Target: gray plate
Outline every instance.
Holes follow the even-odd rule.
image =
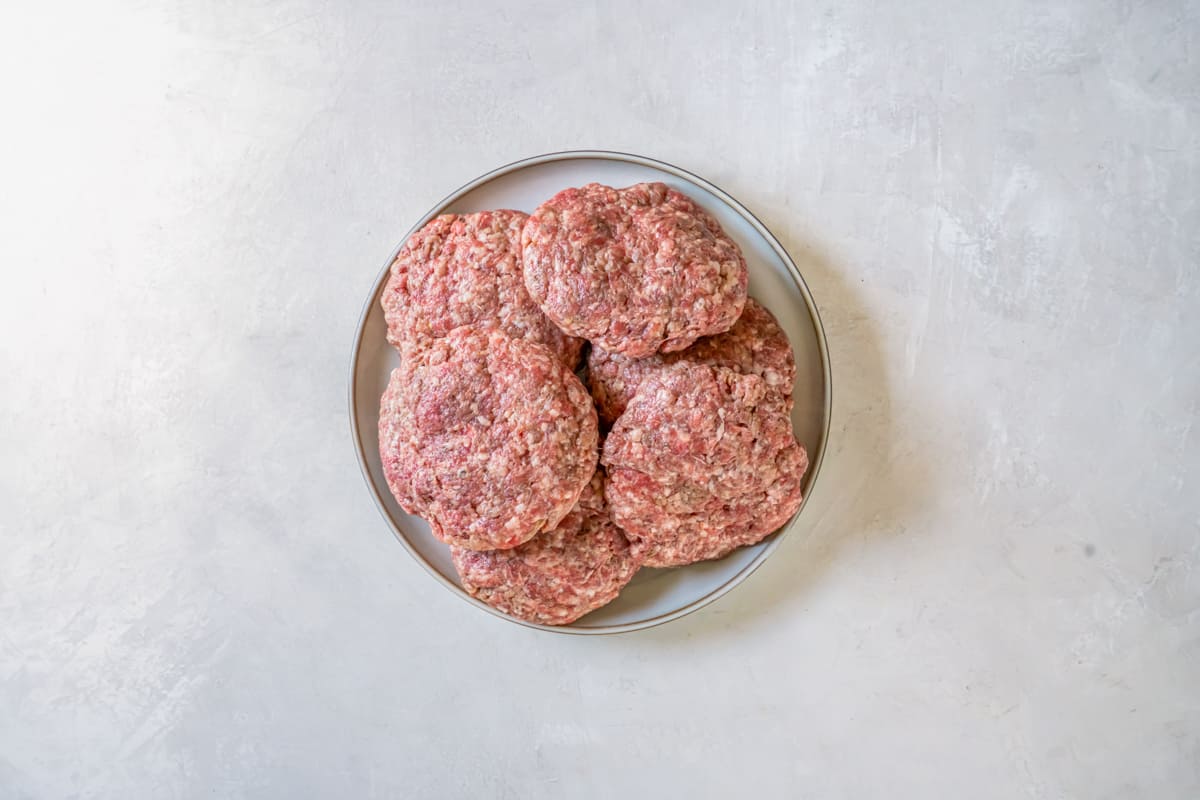
[[[820,470],[828,438],[831,408],[831,375],[824,332],[815,303],[794,262],[767,228],[738,202],[716,186],[677,167],[645,157],[605,151],[572,151],[537,156],[506,165],[475,179],[441,201],[413,226],[402,241],[437,214],[507,208],[529,211],[563,188],[597,182],[619,187],[646,181],[661,181],[690,196],[714,216],[741,247],[750,269],[750,293],[774,313],[794,346],[798,365],[793,423],[798,438],[808,449],[811,464],[805,480],[804,496],[809,494]],[[355,337],[350,371],[349,406],[354,444],[370,494],[399,541],[430,574],[459,597],[492,614],[528,627],[569,634],[604,634],[638,630],[673,620],[709,604],[746,579],[777,547],[782,536],[796,526],[800,511],[778,532],[756,545],[741,549],[721,560],[672,569],[643,569],[614,602],[565,627],[541,626],[508,616],[469,596],[461,587],[446,546],[433,538],[425,521],[404,512],[390,495],[380,464],[377,432],[379,399],[399,358],[385,340],[386,327],[379,301],[395,251],[377,277],[367,299]]]

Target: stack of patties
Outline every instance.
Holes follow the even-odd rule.
[[[380,452],[390,489],[404,510],[426,518],[435,536],[451,546],[453,561],[468,592],[505,613],[542,624],[567,624],[612,600],[641,566],[674,566],[722,556],[736,547],[757,542],[788,520],[798,507],[807,457],[791,432],[790,415],[795,368],[790,343],[768,311],[746,296],[747,270],[738,246],[689,198],[661,184],[640,184],[619,190],[595,184],[558,193],[528,217],[517,211],[438,216],[409,238],[396,258],[382,298],[390,341],[402,355],[380,405]],[[587,372],[592,398],[575,373],[585,339],[591,342]],[[598,469],[599,434],[598,418],[611,427]]]

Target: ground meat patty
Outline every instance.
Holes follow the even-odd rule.
[[[578,362],[583,342],[564,333],[542,313],[525,288],[520,257],[520,235],[527,216],[519,211],[501,210],[459,215],[451,214],[436,217],[411,236],[398,253],[381,300],[387,322],[389,342],[401,349],[410,344],[422,345],[466,324],[478,328],[496,328],[513,337],[523,338],[546,345],[573,369]]]
[[[466,589],[471,595],[508,614],[533,622],[551,625],[567,624],[613,600],[634,575],[640,564],[628,541],[609,517],[603,501],[603,471],[597,471],[575,507],[554,529],[540,533],[528,542],[510,550],[475,551],[451,546],[452,559]]]
[[[614,521],[626,531],[647,566],[675,566],[723,556],[737,547],[755,543],[778,528],[794,514],[801,502],[801,481],[808,464],[806,451],[794,438],[783,398],[758,375],[743,375],[723,367],[683,363],[664,367],[645,378],[605,441],[601,460],[610,475],[605,494]]]
[[[682,350],[698,338],[728,330],[740,315],[746,298],[747,267],[739,248],[722,230],[717,222],[686,196],[660,183],[643,183],[619,190],[595,183],[561,192],[535,210],[525,225],[522,237],[524,276],[529,293],[547,315],[566,332],[589,339],[607,350],[635,357]]]
[[[741,316],[729,331],[700,339],[685,350],[635,359],[594,346],[588,357],[587,379],[602,422],[611,425],[620,415],[644,378],[671,363],[685,362],[727,367],[740,373],[757,375],[763,379],[769,388],[785,397],[789,414],[792,406],[792,391],[796,373],[795,359],[789,340],[771,313],[752,298],[748,298]]]
[[[425,346],[406,349],[401,368],[394,371],[381,403],[379,434],[383,470],[393,495],[405,510],[425,517],[436,537],[449,544],[479,550],[516,547],[541,531],[554,527],[571,510],[595,469],[598,443],[597,418],[589,396],[577,377],[542,346],[495,331],[477,331],[464,326]]]

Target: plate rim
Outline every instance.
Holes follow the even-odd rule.
[[[532,629],[568,635],[611,635],[656,627],[692,613],[714,602],[742,583],[764,563],[794,526],[815,488],[828,446],[831,427],[833,396],[832,371],[824,327],[817,304],[802,274],[783,245],[758,217],[723,189],[698,175],[668,162],[640,155],[604,149],[554,151],[516,160],[484,173],[459,187],[440,200],[405,233],[375,278],[357,322],[351,352],[347,397],[351,436],[362,476],[380,514],[404,549],[430,575],[459,598],[500,618]],[[738,213],[769,245],[784,264],[805,301],[816,337],[825,386],[822,436],[815,453],[810,453],[810,471],[807,490],[799,507],[754,559],[718,587],[684,606],[648,619],[627,623],[591,627],[551,626],[523,620],[505,613],[473,597],[450,581],[428,562],[407,539],[389,512],[370,472],[361,435],[362,428],[357,411],[357,376],[366,321],[384,286],[391,266],[403,245],[413,233],[448,206],[466,194],[494,180],[522,169],[550,162],[588,159],[619,161],[661,170],[705,189]]]

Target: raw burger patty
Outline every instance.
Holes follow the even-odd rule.
[[[479,550],[516,547],[541,531],[555,527],[571,509],[595,470],[598,442],[597,419],[590,397],[576,376],[542,346],[495,331],[477,331],[463,327],[421,348],[409,349],[401,367],[394,371],[381,401],[379,432],[382,465],[391,491],[405,511],[425,517],[437,538],[449,544]]]
[[[586,338],[607,350],[634,357],[681,350],[700,337],[727,331],[739,316],[746,299],[747,267],[740,251],[715,220],[684,195],[660,183],[643,183],[619,190],[593,183],[583,187],[564,190],[536,209],[525,224],[522,236],[524,276],[529,293],[549,318],[567,333]]]
[[[620,415],[644,378],[672,363],[685,362],[727,367],[743,374],[759,375],[771,390],[780,393],[786,400],[787,410],[790,414],[796,370],[794,355],[788,338],[769,311],[752,298],[748,298],[741,316],[729,331],[700,339],[685,350],[634,359],[593,346],[588,357],[588,382],[602,422],[612,424]]]
[[[451,546],[452,559],[465,587],[470,594],[507,614],[541,624],[560,625],[569,623],[613,600],[638,570],[639,561],[631,551],[629,542],[609,517],[603,501],[603,471],[597,470],[574,508],[554,529],[540,533],[528,542],[510,550],[475,551]]]
[[[675,566],[724,556],[736,547],[758,542],[786,522],[801,505],[801,480],[808,466],[807,452],[794,438],[783,398],[758,375],[742,375],[727,368],[683,363],[667,366],[645,378],[606,439],[601,460],[609,474],[606,497],[614,521],[625,530],[647,566]]]
[[[529,296],[524,284],[520,256],[520,235],[527,216],[519,211],[504,210],[458,215],[437,216],[410,237],[398,253],[381,300],[387,322],[389,342],[401,350],[412,344],[423,345],[465,324],[478,328],[496,328],[515,338],[523,338],[548,346],[572,369],[577,365],[583,341],[565,334],[545,316]]]

